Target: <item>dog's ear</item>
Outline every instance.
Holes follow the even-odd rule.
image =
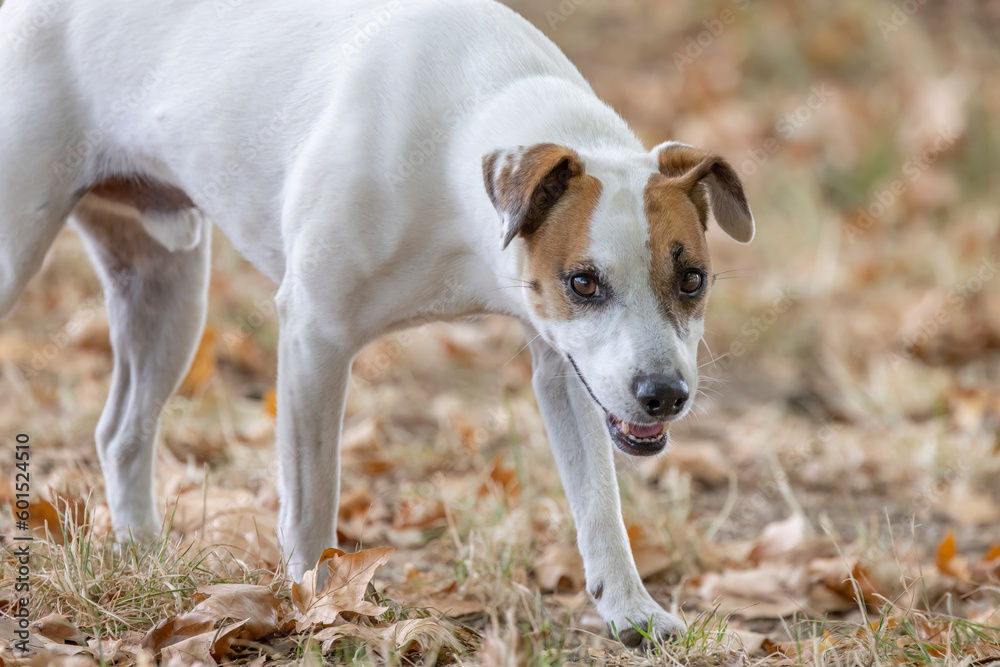
[[[669,142],[657,148],[660,172],[665,176],[676,180],[680,186],[693,196],[698,196],[696,189],[701,183],[707,189],[713,214],[721,229],[740,243],[748,243],[753,239],[755,231],[754,221],[739,177],[731,165],[719,155],[676,142]]]
[[[494,207],[502,217],[502,248],[506,248],[516,236],[527,236],[539,228],[552,208],[568,189],[571,179],[583,175],[584,169],[578,155],[571,149],[553,144],[537,144],[510,150],[499,150],[485,155],[482,160],[484,180],[486,191]]]

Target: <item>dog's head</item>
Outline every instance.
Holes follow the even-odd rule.
[[[721,228],[738,242],[750,242],[754,233],[753,219],[736,171],[718,155],[671,141],[640,157],[584,155],[558,145],[542,144],[489,154],[482,158],[486,190],[502,220],[502,244],[505,248],[518,237],[523,243],[522,275],[532,323],[544,339],[568,359],[595,401],[604,409],[611,438],[620,449],[632,455],[653,455],[663,450],[668,440],[668,422],[683,417],[692,407],[698,383],[697,352],[713,272],[705,237],[709,207]]]

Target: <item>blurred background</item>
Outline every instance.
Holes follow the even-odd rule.
[[[672,138],[726,155],[743,178],[759,231],[751,246],[739,246],[712,227],[710,241],[716,272],[702,351],[706,379],[697,412],[674,430],[672,452],[654,461],[619,460],[626,520],[639,566],[659,600],[680,599],[689,615],[712,607],[735,616],[737,625],[770,637],[790,615],[851,617],[885,599],[996,625],[1000,532],[1000,203],[994,193],[1000,174],[1000,3],[978,0],[931,2],[692,0],[509,0],[510,4],[555,41],[648,146]],[[604,631],[584,594],[571,521],[530,387],[530,359],[518,324],[493,318],[423,327],[373,343],[356,361],[345,432],[341,545],[397,546],[386,576],[403,600],[462,600],[473,609],[513,609],[533,620],[531,605],[569,610],[574,627]],[[185,386],[166,412],[158,457],[160,497],[178,505],[175,531],[213,535],[244,550],[248,567],[273,567],[276,500],[272,440],[277,330],[270,284],[216,235],[208,330]],[[76,235],[66,230],[12,317],[0,325],[0,424],[4,433],[31,432],[42,490],[91,504],[97,530],[108,528],[93,434],[112,368],[101,290]],[[843,585],[844,566],[861,586]]]

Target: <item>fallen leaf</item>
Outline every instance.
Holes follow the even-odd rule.
[[[858,560],[846,561],[842,558],[832,558],[828,559],[814,559],[809,565],[809,573],[811,580],[821,582],[826,589],[839,595],[846,601],[853,603],[861,601],[869,605],[878,604],[884,597],[868,570]]]
[[[355,624],[347,624],[323,629],[313,635],[314,639],[323,642],[323,653],[328,652],[337,641],[343,639],[354,640],[377,650],[382,645],[393,651],[400,651],[405,653],[414,648],[422,652],[445,647],[457,650],[462,648],[460,642],[452,631],[437,618],[416,618],[386,625],[374,626]]]
[[[53,642],[64,644],[71,640],[80,645],[86,645],[86,638],[80,630],[70,622],[68,616],[59,614],[49,614],[31,623],[31,630]]]
[[[575,545],[550,544],[538,559],[534,569],[534,576],[542,591],[580,591],[585,587],[585,579],[583,561],[578,549]]]
[[[200,612],[188,612],[165,619],[149,630],[141,642],[141,646],[157,655],[164,648],[212,630],[216,621],[211,615]]]
[[[707,573],[701,577],[697,593],[707,605],[718,605],[717,612],[721,614],[733,614],[747,619],[785,617],[807,608],[808,579],[804,567],[790,567],[786,564],[767,564],[754,569],[744,570],[727,570],[721,573]]]
[[[263,407],[265,414],[273,418],[277,418],[277,403],[276,388],[273,387],[267,391],[263,398]]]
[[[791,551],[803,543],[806,533],[806,526],[804,517],[800,514],[795,514],[787,519],[769,524],[765,526],[760,537],[751,551],[749,557],[750,561],[757,563],[772,559],[780,555]]]
[[[213,327],[209,325],[205,329],[192,362],[184,379],[178,391],[182,396],[190,397],[208,382],[216,372],[216,333]]]
[[[714,486],[725,484],[733,472],[733,466],[715,443],[707,441],[690,444],[679,444],[672,445],[667,455],[658,461],[659,473],[659,483],[661,487],[666,487],[670,482],[669,469],[675,468],[690,475],[692,479],[707,486]]]
[[[503,466],[504,453],[499,453],[493,460],[491,466],[488,481],[484,481],[479,487],[477,494],[480,498],[489,494],[492,485],[502,489],[506,498],[515,499],[520,496],[520,482],[516,469],[512,467],[507,467]]]
[[[325,549],[316,567],[305,574],[301,583],[292,583],[292,601],[298,613],[296,627],[300,632],[314,625],[332,625],[343,611],[370,616],[378,616],[387,609],[364,599],[365,594],[377,568],[385,564],[393,552],[392,548],[383,547],[347,554],[337,549]],[[318,571],[325,564],[330,575],[319,593],[315,593]]]
[[[341,521],[349,521],[355,517],[367,513],[372,504],[373,500],[371,489],[367,486],[363,485],[350,490],[342,494],[340,500],[338,508],[338,515]]]
[[[29,515],[28,524],[30,529],[40,536],[46,535],[46,530],[55,544],[62,545],[64,540],[60,520],[59,513],[54,505],[45,499],[39,499],[38,503],[30,503],[28,509]]]
[[[220,584],[200,587],[194,597],[198,603],[192,612],[207,614],[216,621],[246,621],[240,633],[240,638],[254,641],[277,632],[282,628],[280,613],[280,601],[268,587],[245,584]]]
[[[223,627],[216,631],[205,632],[164,647],[161,656],[161,664],[165,667],[190,667],[198,665],[214,666],[229,654],[232,642],[236,639],[246,620]]]
[[[444,504],[441,500],[417,498],[418,499],[404,499],[400,503],[393,521],[393,528],[400,530],[411,528],[425,529],[435,524],[439,525],[443,523],[446,517],[446,512]]]
[[[968,564],[965,558],[958,555],[954,531],[949,531],[936,550],[936,558],[935,558],[937,569],[942,573],[967,582],[971,580]]]

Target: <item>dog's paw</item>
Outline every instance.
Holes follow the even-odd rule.
[[[655,645],[677,641],[686,631],[686,625],[682,620],[666,612],[651,600],[633,613],[627,614],[608,622],[609,632],[627,647],[647,649]]]

